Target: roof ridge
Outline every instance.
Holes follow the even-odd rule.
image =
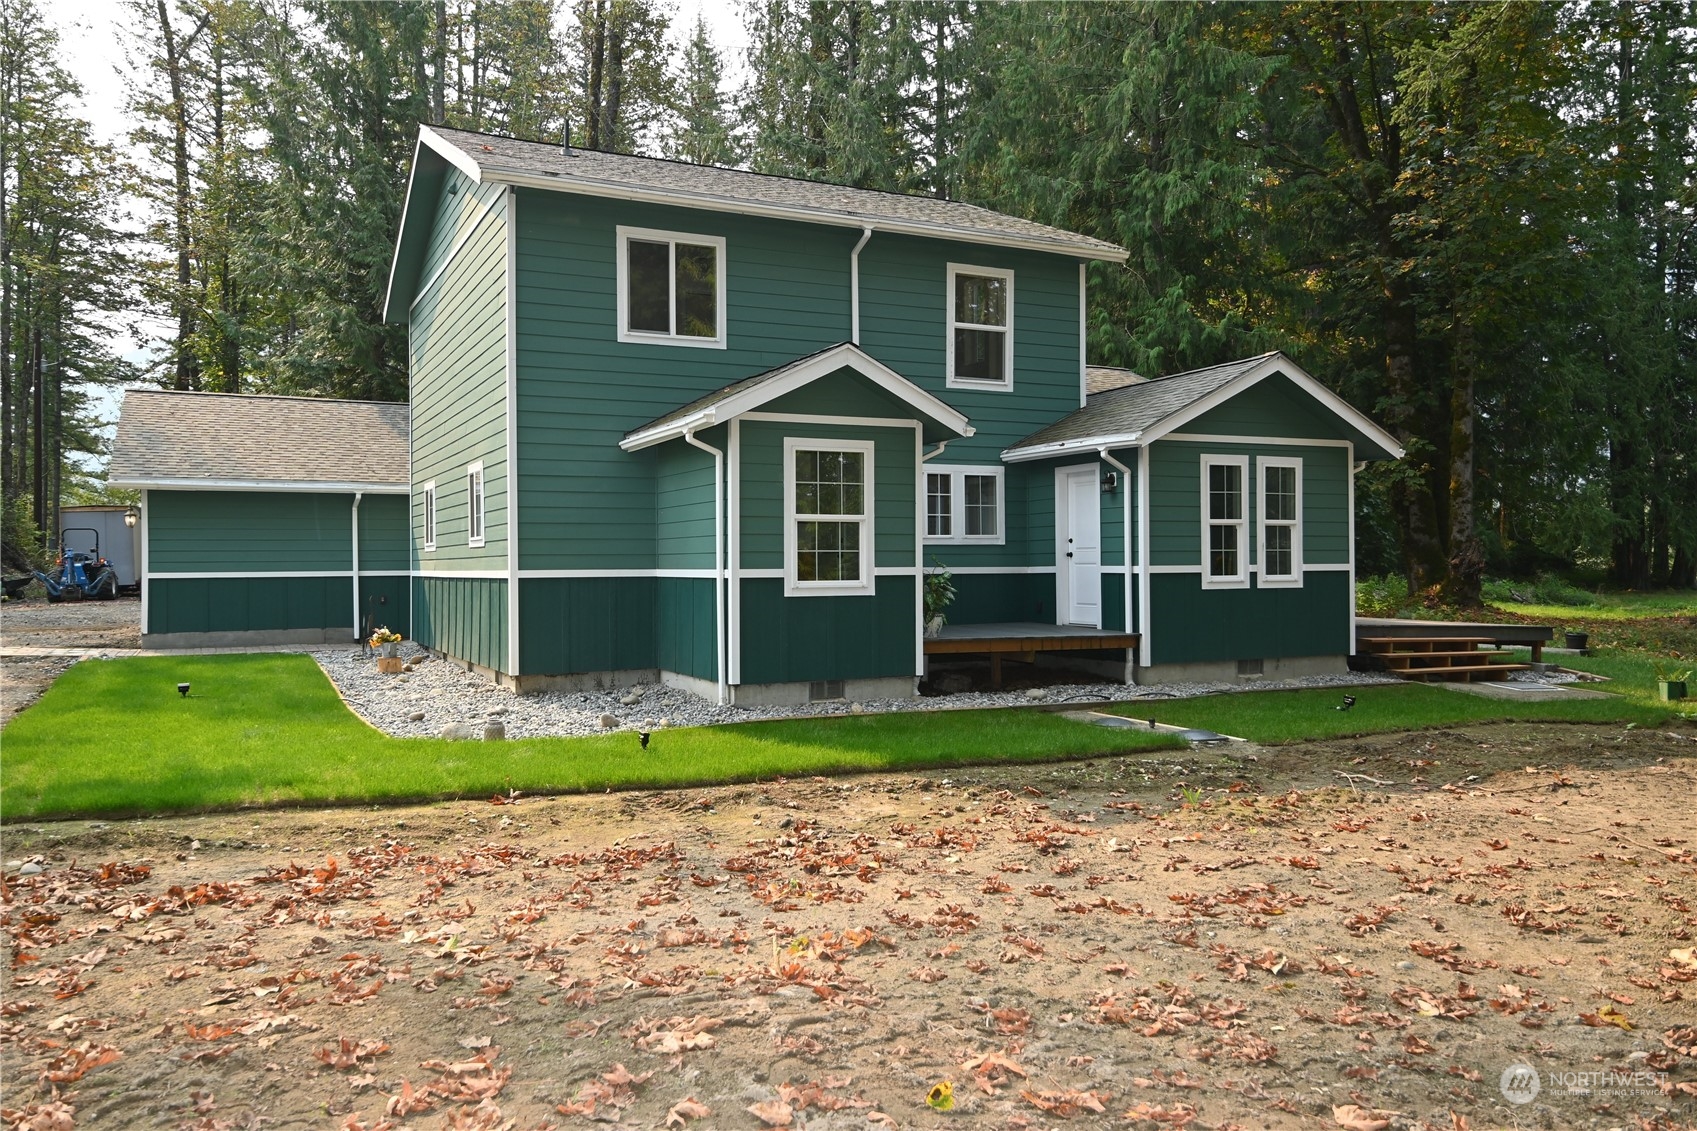
[[[120,390],[124,393],[151,393],[250,400],[266,399],[339,404],[354,404],[409,407],[410,401],[394,401],[268,393],[231,393],[208,390],[183,390],[141,386],[133,386]]]
[[[1282,351],[1275,349],[1259,354],[1182,371],[1146,380],[1143,384],[1152,384],[1183,377],[1187,377],[1219,369],[1235,366],[1240,366],[1264,360],[1273,356],[1282,354]]]

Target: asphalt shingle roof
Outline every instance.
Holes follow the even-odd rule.
[[[1127,252],[1112,243],[961,202],[841,186],[833,184],[655,158],[601,152],[574,147],[569,153],[560,145],[432,126],[430,130],[466,155],[496,181],[503,172],[560,178],[563,186],[571,179],[616,189],[622,187],[701,197],[696,206],[731,211],[750,203],[817,212],[862,223],[894,222],[948,229],[972,238],[999,237],[1052,246],[1057,251],[1123,261]]]
[[[407,404],[261,395],[238,395],[131,388],[125,394],[114,439],[109,478],[116,485],[195,480],[366,484],[404,487],[409,484],[409,408]]]
[[[1095,437],[1128,435],[1141,432],[1254,369],[1275,354],[1271,353],[1137,383],[1088,395],[1085,406],[1013,445],[1009,451]]]
[[[1143,382],[1148,380],[1130,369],[1101,366],[1086,366],[1086,390],[1089,395],[1123,387],[1130,384]]]

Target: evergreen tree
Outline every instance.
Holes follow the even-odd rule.
[[[676,82],[678,96],[674,120],[665,137],[663,154],[670,158],[704,164],[735,166],[741,159],[741,147],[734,128],[733,111],[725,91],[724,65],[719,51],[712,41],[704,19],[699,16],[683,48],[681,66]]]

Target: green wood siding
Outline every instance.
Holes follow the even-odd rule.
[[[449,576],[413,577],[413,637],[419,644],[503,673],[509,668],[507,653],[506,579],[496,578],[456,578]]]
[[[1302,459],[1303,556],[1305,565],[1348,563],[1348,449],[1332,446],[1283,446],[1267,444],[1159,441],[1151,446],[1151,531],[1153,564],[1201,566],[1201,460],[1204,455],[1250,455],[1250,483],[1253,487],[1258,477],[1258,456],[1296,457]],[[1255,490],[1250,491],[1249,505],[1251,564],[1257,564],[1258,543],[1255,526],[1260,505]]]
[[[359,509],[360,549],[360,569],[362,573],[369,571],[405,571],[410,569],[408,514],[408,501],[405,495],[367,495],[362,498]]]
[[[911,428],[889,429],[874,427],[765,422],[754,421],[741,424],[741,487],[740,568],[783,568],[784,440],[788,436],[822,439],[871,439],[874,443],[874,513],[875,563],[879,566],[914,566],[916,436]],[[876,586],[881,589],[885,579],[879,578]],[[802,602],[821,598],[797,598]]]
[[[361,574],[360,583],[360,633],[364,634],[367,625],[382,626],[405,635],[411,630],[411,615],[409,606],[411,583],[409,576],[397,575],[373,577]]]
[[[1203,590],[1200,573],[1156,574],[1151,577],[1152,665],[1181,663],[1349,654],[1350,614],[1353,597],[1347,571],[1310,572],[1301,588]]]
[[[715,582],[710,579],[660,577],[655,580],[657,612],[657,666],[662,669],[714,681],[718,680]]]
[[[521,671],[527,674],[564,674],[654,668],[659,666],[656,652],[657,606],[655,577],[606,577],[602,578],[525,578],[520,581],[522,624],[520,635]],[[712,623],[711,586],[709,582],[707,616]]]
[[[410,324],[412,420],[412,526],[416,545],[423,543],[423,483],[435,481],[437,496],[436,549],[422,555],[432,568],[486,569],[504,567],[506,559],[506,237],[502,185],[492,183],[475,186],[456,171],[448,179],[462,191],[441,194],[423,278],[428,280],[462,234],[472,233],[440,277],[416,302]],[[479,460],[484,464],[485,546],[469,547],[467,466]],[[492,206],[492,213],[478,221],[485,204]]]
[[[257,578],[233,576],[217,578],[171,579],[148,579],[148,633],[209,633],[275,631],[300,629],[345,628],[351,641],[354,634],[351,577],[315,577]]]
[[[1356,443],[1356,459],[1389,459],[1389,454],[1367,437],[1347,424],[1289,379],[1281,375],[1272,375],[1180,428],[1181,433],[1274,438],[1283,437],[1351,440]]]
[[[663,569],[713,569],[716,558],[715,492],[715,460],[711,455],[680,440],[662,445],[653,451],[655,492],[656,550],[657,565]],[[723,450],[723,436],[702,437],[703,441]]]
[[[1033,574],[956,574],[952,575],[957,595],[946,611],[947,622],[957,624],[976,624],[1006,622],[1054,623],[1055,574],[1051,573]]]
[[[741,581],[741,683],[753,684],[913,675],[915,668],[917,634],[914,583],[912,577],[888,576],[879,578],[875,597],[784,597],[782,579],[745,579]]]
[[[148,520],[148,569],[150,573],[267,572],[351,571],[352,565],[352,495],[273,492],[168,491],[151,489],[147,494]]]

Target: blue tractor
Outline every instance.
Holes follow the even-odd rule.
[[[60,555],[51,574],[38,571],[33,575],[46,586],[48,602],[91,599],[106,600],[116,599],[118,591],[117,573],[99,552],[99,531],[92,528],[66,528],[61,534]],[[69,547],[67,536],[74,532],[87,532],[94,536],[93,550],[74,550]]]

